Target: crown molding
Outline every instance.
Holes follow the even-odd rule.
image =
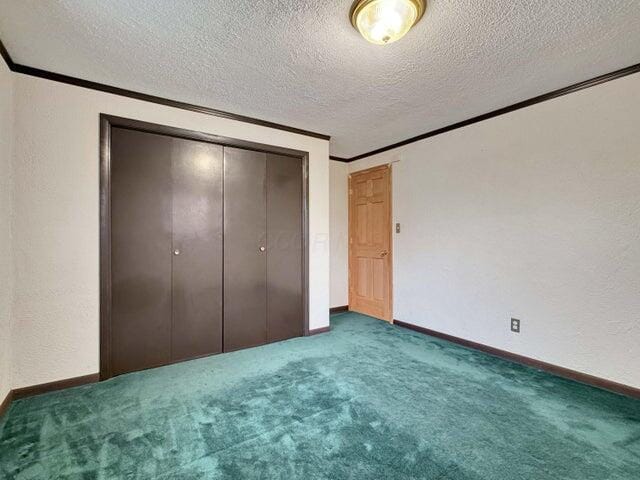
[[[460,128],[505,114],[540,103],[614,80],[636,73],[640,72],[640,63],[634,65],[556,90],[493,111],[459,122],[418,135],[399,142],[348,158],[342,161],[351,162],[362,159],[438,135]]]
[[[202,106],[174,100],[116,87],[45,70],[15,63],[0,39],[0,53],[10,70],[14,72],[94,90],[180,109],[252,124],[329,141],[331,136],[268,121]]]
[[[10,70],[14,72],[69,84],[172,107],[258,125],[330,141],[330,136],[254,118],[223,111],[128,90],[31,67],[15,63],[0,40],[0,53]],[[630,75],[640,72],[640,63],[608,73],[507,106],[502,108],[443,127],[370,151],[349,158],[334,156],[329,156],[331,160],[349,163],[388,151],[435,136],[537,104]]]
[[[6,63],[9,70],[14,71],[15,65],[12,59],[1,40],[0,41],[0,54]]]

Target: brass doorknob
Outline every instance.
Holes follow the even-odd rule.
[[[385,257],[388,253],[388,251],[383,251],[380,255],[381,257]]]

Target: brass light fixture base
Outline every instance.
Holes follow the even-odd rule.
[[[352,26],[357,29],[356,21],[358,15],[362,9],[376,0],[355,0],[351,7],[350,14],[350,18]],[[425,0],[407,0],[411,3],[416,7],[418,13],[415,21],[413,25],[415,26],[420,20],[424,14],[426,9],[427,1]]]

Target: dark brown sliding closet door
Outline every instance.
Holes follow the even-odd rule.
[[[171,334],[172,206],[172,177],[171,166],[172,138],[113,127],[111,134],[111,264],[112,285],[111,334],[112,353],[111,358],[112,371],[114,375],[164,364],[171,362]]]
[[[112,373],[116,375],[222,351],[222,147],[207,143],[113,127],[111,138],[111,260],[112,268],[111,357]]]
[[[110,136],[110,260],[111,304],[109,326],[102,338],[108,338],[107,358],[109,375],[117,375],[220,352],[236,350],[303,335],[304,316],[303,273],[303,166],[300,158],[218,145],[197,140],[114,126]]]
[[[267,309],[268,341],[271,342],[303,335],[302,254],[302,164],[299,158],[271,154],[267,154],[267,294],[268,302]]]
[[[222,352],[222,234],[223,147],[217,145],[175,138],[173,142],[172,164],[173,182],[173,308],[172,361],[180,360]]]
[[[267,326],[266,231],[266,153],[225,147],[224,154],[224,351],[230,351],[263,344],[267,342]]]

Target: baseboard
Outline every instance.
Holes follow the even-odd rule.
[[[469,348],[481,351],[485,353],[551,373],[558,376],[616,393],[640,399],[640,389],[630,386],[562,367],[489,346],[419,326],[397,320],[394,320],[394,324],[404,328],[452,342],[463,346]]]
[[[323,327],[315,329],[309,330],[309,336],[319,334],[325,333],[330,331],[331,327],[329,326],[325,326],[327,327]]]
[[[0,418],[7,412],[12,402],[16,400],[45,393],[61,390],[68,388],[99,382],[99,373],[65,379],[31,386],[13,389],[10,391],[0,405]]]
[[[25,387],[14,389],[12,391],[12,400],[16,400],[27,397],[55,391],[97,382],[99,381],[99,373],[70,378],[46,383]]]
[[[3,415],[7,412],[13,400],[13,391],[10,390],[0,405],[0,419],[1,419]]]
[[[348,311],[348,305],[342,305],[344,306],[331,307],[329,311],[331,315],[332,314],[339,313]]]

